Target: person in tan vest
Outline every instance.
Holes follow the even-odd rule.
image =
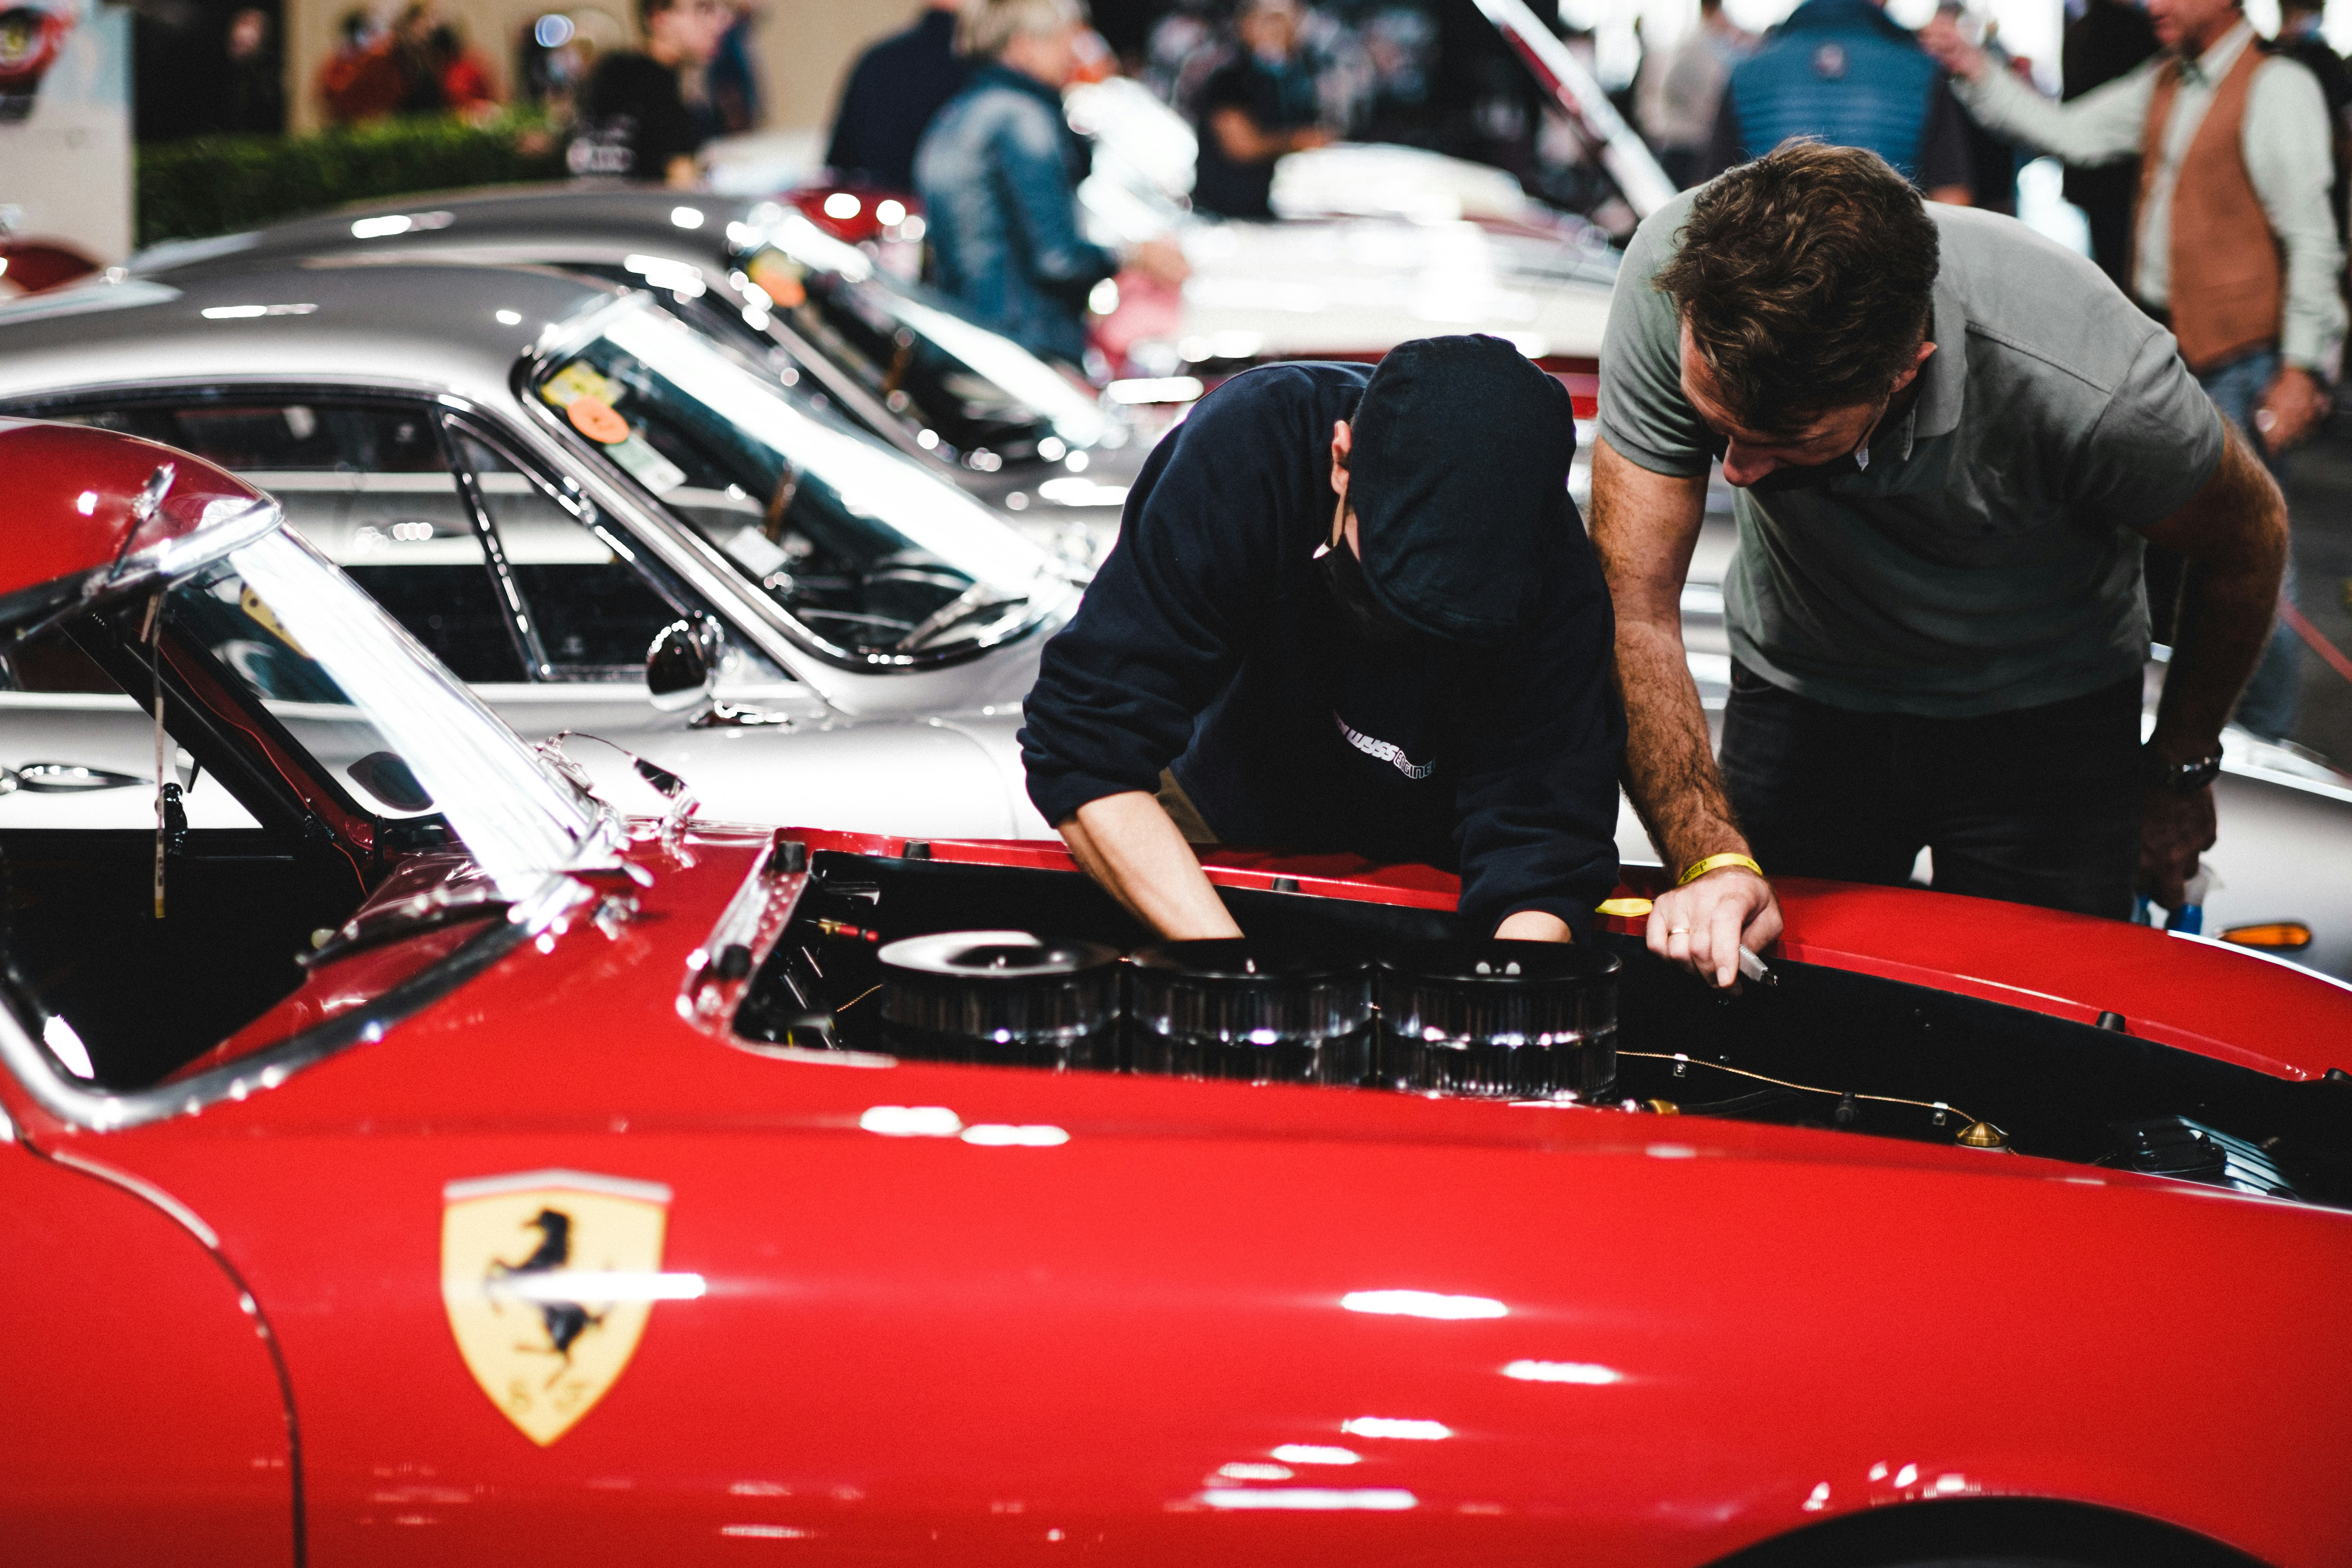
[[[2284,454],[2310,434],[2325,413],[2347,326],[2338,282],[2345,259],[2330,206],[2332,139],[2320,84],[2300,62],[2267,52],[2236,0],[2147,0],[2147,9],[2163,51],[2134,71],[2063,105],[2049,100],[1994,65],[1943,15],[1922,32],[1921,42],[1952,71],[1956,96],[1987,128],[2085,167],[2141,156],[2129,291],[2176,334],[2183,359],[2223,413],[2245,428],[2284,489]],[[2282,624],[2237,710],[2238,723],[2265,739],[2285,739],[2294,728],[2296,663],[2293,634]],[[2284,593],[2295,591],[2291,557]]]

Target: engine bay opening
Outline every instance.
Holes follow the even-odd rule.
[[[1477,996],[1475,966],[1496,944],[1464,942],[1450,913],[1285,893],[1223,889],[1248,942],[1160,945],[1089,879],[1071,872],[818,852],[788,929],[751,984],[733,1025],[746,1042],[1076,1070],[1311,1084],[1343,1089],[1560,1099],[1656,1115],[1712,1116],[1968,1147],[1992,1160],[2015,1152],[2192,1180],[2260,1194],[2352,1207],[2352,1082],[2289,1080],[2108,1029],[1897,981],[1780,959],[1775,984],[1721,997],[1649,953],[1638,938],[1601,933],[1590,950],[1554,950],[1570,973],[1548,1002],[1522,984],[1507,1007]],[[1065,969],[1054,984],[1089,991],[1053,1023],[971,1002],[922,1001],[883,959],[891,943],[934,937],[969,969],[1019,969],[1040,954],[1005,954],[1004,944],[1033,942]],[[1538,1055],[1487,1048],[1484,1060],[1436,1043],[1541,1038],[1575,1047]],[[1504,1064],[1552,1063],[1549,1077],[1529,1080]],[[1120,976],[1116,1003],[1103,976]]]

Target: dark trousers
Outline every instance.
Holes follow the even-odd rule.
[[[1722,769],[1731,800],[1756,857],[1768,872],[1890,885],[1906,883],[1920,848],[1931,849],[1936,889],[2129,920],[2138,876],[2141,689],[2137,676],[2091,694],[2044,706],[1963,720],[1855,711],[1817,703],[1776,688],[1735,662],[1723,729]]]

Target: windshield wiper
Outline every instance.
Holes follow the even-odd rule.
[[[1000,595],[984,584],[974,584],[956,598],[931,613],[908,631],[896,644],[893,651],[907,652],[919,650],[951,627],[980,616],[1028,603],[1026,595]]]

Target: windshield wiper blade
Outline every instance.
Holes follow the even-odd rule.
[[[895,644],[895,652],[917,651],[945,631],[964,621],[987,613],[1025,604],[1028,595],[998,594],[985,585],[977,584],[918,623]]]

